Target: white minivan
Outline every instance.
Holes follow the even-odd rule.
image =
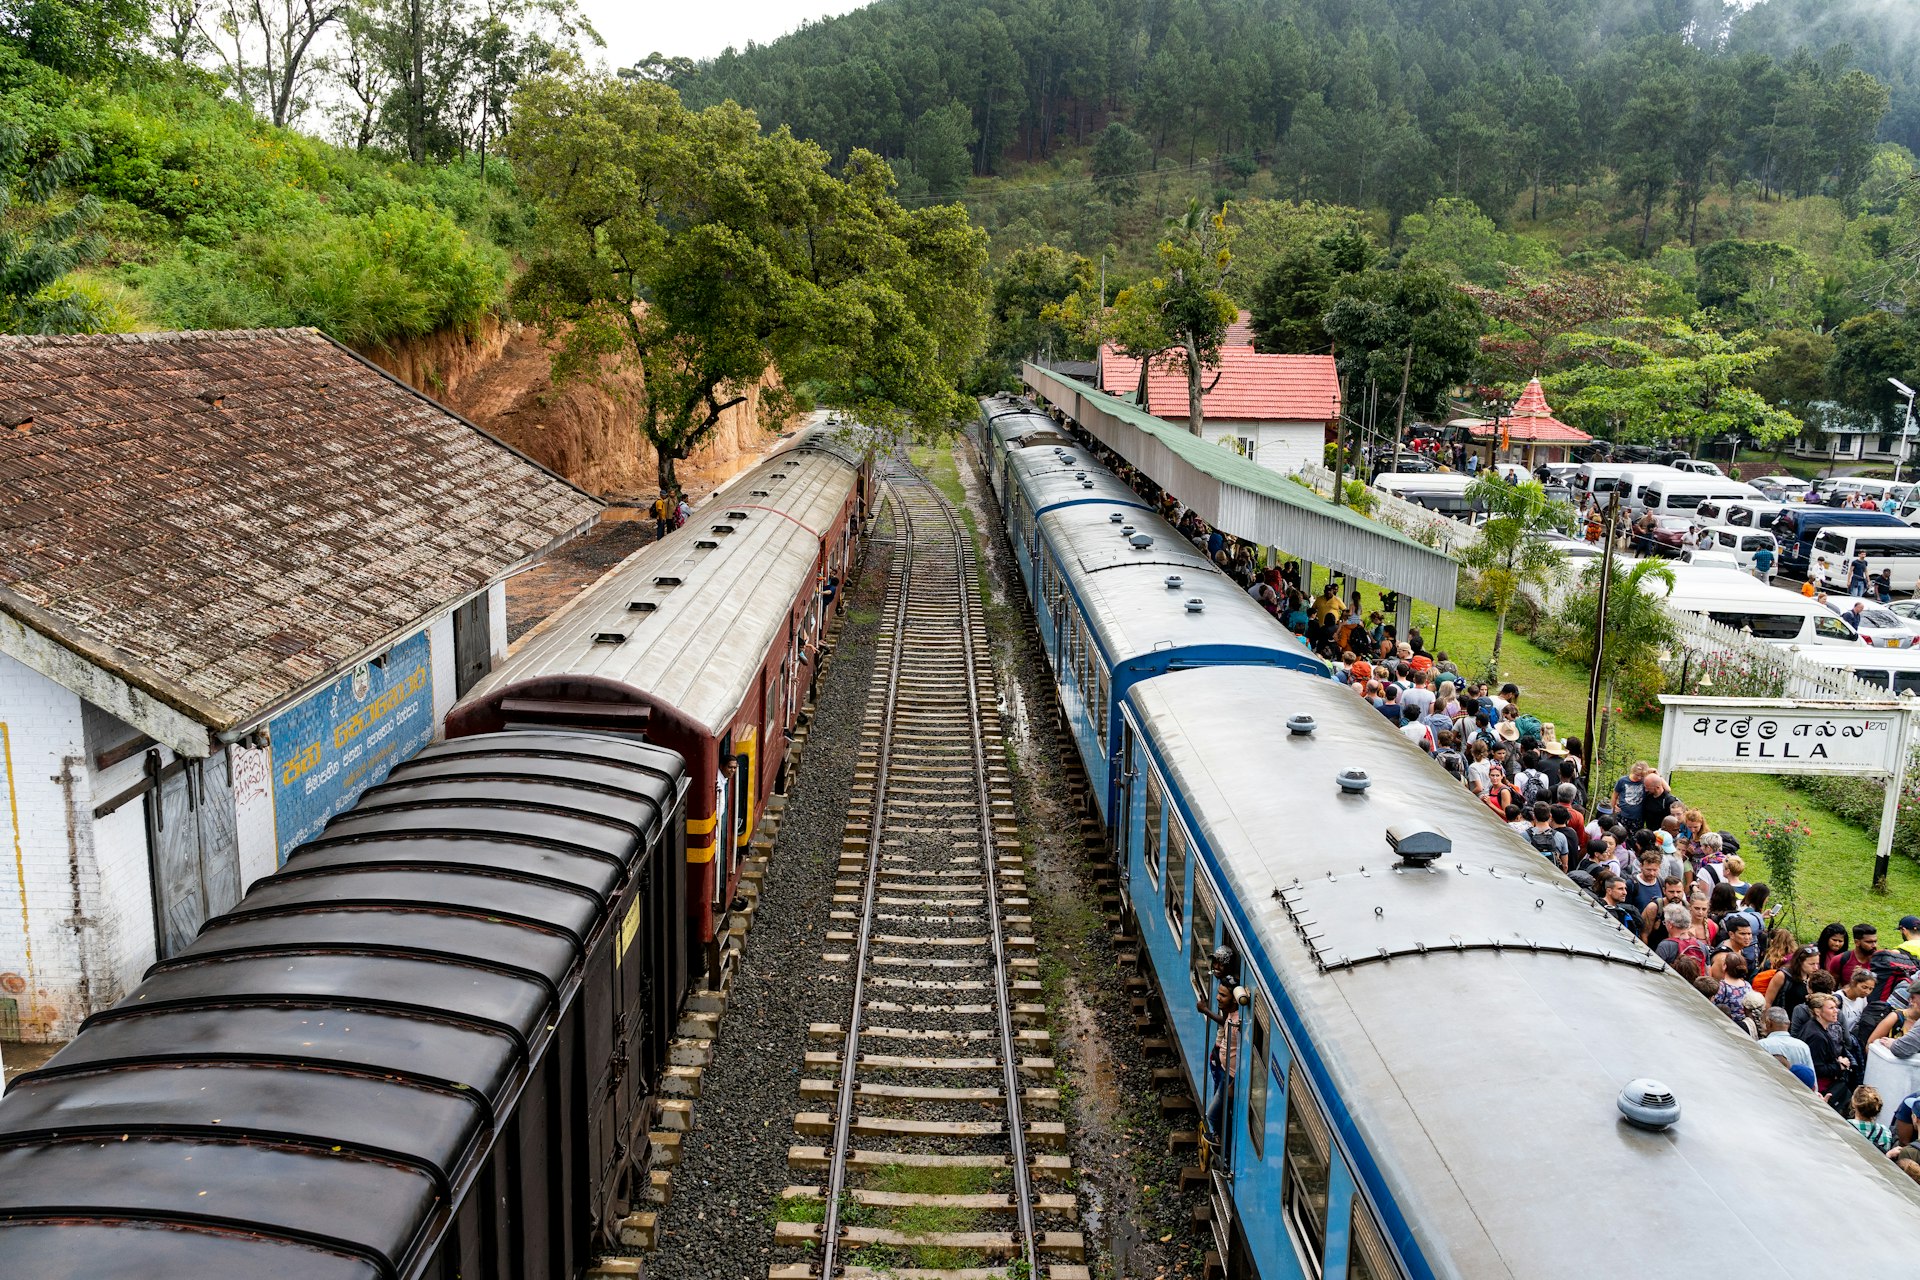
[[[1724,525],[1742,528],[1769,528],[1780,511],[1799,505],[1774,501],[1714,496],[1703,501],[1696,510],[1696,518],[1704,525]]]
[[[1713,499],[1758,501],[1762,500],[1758,491],[1742,483],[1721,478],[1681,473],[1676,476],[1655,477],[1637,491],[1637,509],[1658,515],[1676,515],[1691,516],[1703,502]]]
[[[1865,646],[1853,628],[1828,607],[1798,593],[1763,585],[1747,574],[1727,569],[1677,566],[1672,569],[1675,581],[1667,600],[1676,609],[1700,615],[1763,640],[1782,645],[1803,644]]]
[[[1817,533],[1814,542],[1814,555],[1827,557],[1842,580],[1848,576],[1848,567],[1858,553],[1865,552],[1869,575],[1887,571],[1892,590],[1904,592],[1920,591],[1920,528],[1881,528],[1869,526],[1835,526]]]
[[[1754,556],[1763,547],[1776,553],[1773,564],[1777,565],[1777,546],[1774,536],[1767,529],[1742,528],[1734,526],[1711,526],[1705,531],[1712,536],[1711,548],[1703,548],[1731,556],[1742,571],[1750,573],[1755,571]]]
[[[1795,649],[1801,658],[1825,667],[1846,671],[1863,682],[1878,686],[1900,696],[1920,696],[1920,650],[1851,649],[1828,645],[1813,645]]]

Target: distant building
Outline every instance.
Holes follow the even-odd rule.
[[[1905,409],[1904,404],[1885,417],[1859,412],[1832,401],[1815,401],[1807,406],[1806,423],[1791,449],[1796,457],[1836,462],[1894,462],[1900,449]],[[1904,461],[1912,461],[1912,447],[1909,442]],[[1920,419],[1916,419],[1915,427],[1920,429]]]
[[[1467,428],[1475,447],[1486,450],[1489,461],[1520,462],[1530,470],[1543,463],[1566,461],[1571,447],[1592,442],[1588,433],[1555,419],[1538,377],[1530,381],[1510,410],[1496,420],[1476,419],[1458,419],[1447,425]]]
[[[1291,474],[1307,462],[1321,463],[1340,419],[1341,403],[1337,369],[1332,355],[1259,354],[1251,346],[1223,345],[1218,369],[1203,369],[1203,437],[1232,448],[1272,471]],[[1156,417],[1185,425],[1190,417],[1187,375],[1178,357],[1160,357],[1149,366],[1146,409]],[[1140,362],[1109,345],[1100,350],[1098,387],[1109,394],[1131,399],[1139,387]]]
[[[182,948],[204,923],[435,733],[447,708],[506,650],[504,577],[595,520],[599,502],[313,330],[0,339],[0,770],[0,844],[16,873],[0,877],[0,1039],[60,1039],[136,984],[147,965]]]

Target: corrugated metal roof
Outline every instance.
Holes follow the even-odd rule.
[[[495,580],[595,519],[600,502],[313,329],[0,338],[0,492],[0,610],[198,723],[222,732],[245,726]]]
[[[1450,557],[1320,496],[1303,485],[1156,418],[1136,406],[1058,376],[1029,362],[1024,375],[1028,385],[1110,448],[1223,532],[1346,572],[1420,600],[1450,608],[1454,603],[1459,567]]]
[[[1259,353],[1249,345],[1221,347],[1219,368],[1204,370],[1202,408],[1208,420],[1332,422],[1340,415],[1340,393],[1336,363],[1333,356]],[[1189,415],[1189,390],[1182,362],[1154,360],[1148,375],[1148,406],[1153,415],[1184,423]],[[1130,396],[1137,390],[1140,360],[1123,355],[1110,345],[1101,348],[1101,386],[1108,394]]]

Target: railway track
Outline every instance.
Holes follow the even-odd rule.
[[[931,1280],[1082,1280],[1087,1274],[1054,1068],[1010,781],[1007,776],[974,547],[956,511],[926,480],[900,461],[882,466],[895,534],[878,657],[867,703],[823,969],[849,989],[844,1022],[811,1026],[801,1083],[802,1105],[826,1104],[797,1114],[789,1169],[819,1179],[784,1190],[775,1245],[805,1251],[805,1260],[773,1266],[771,1280],[832,1280],[893,1275]]]

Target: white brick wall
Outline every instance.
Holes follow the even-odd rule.
[[[456,670],[454,655],[454,631],[451,611],[433,620],[428,626],[433,694],[434,739],[443,737],[445,717],[455,702]]]

